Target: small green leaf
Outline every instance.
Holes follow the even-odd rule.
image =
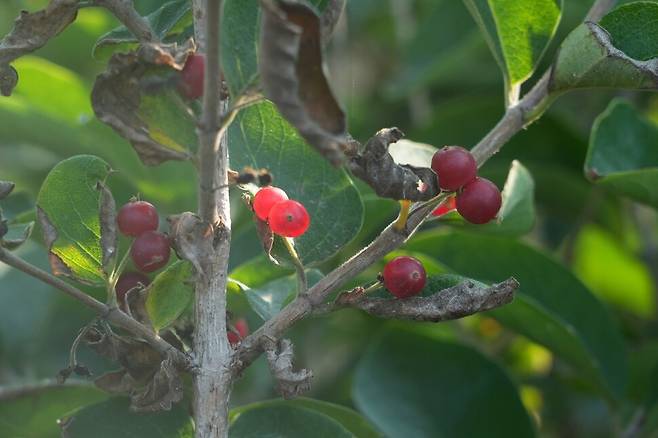
[[[494,363],[473,349],[453,343],[435,340],[409,332],[404,333],[388,331],[371,346],[359,362],[353,384],[353,393],[356,405],[387,437],[449,437],[453,438],[490,437],[534,437],[535,433],[530,419],[510,378]],[[396,402],[390,403],[392,395]]]
[[[504,74],[507,91],[519,85],[531,76],[552,38],[560,21],[563,0],[464,0],[467,7],[480,27],[485,36],[487,42]]]
[[[164,4],[158,9],[145,17],[151,28],[160,40],[169,41],[167,38],[177,37],[179,34],[188,35],[184,31],[187,26],[191,25],[192,21],[191,2],[188,0],[174,0]],[[94,46],[92,55],[96,58],[107,59],[114,51],[129,51],[135,48],[138,42],[137,38],[124,26],[120,26],[100,37]]]
[[[426,253],[460,274],[488,283],[495,282],[513,276],[519,281],[520,287],[513,302],[490,313],[511,328],[554,351],[569,363],[604,394],[613,397],[621,397],[625,386],[627,369],[624,342],[616,323],[609,312],[571,272],[544,254],[522,243],[509,239],[479,234],[428,232],[416,236],[406,248],[410,250]]]
[[[230,411],[230,421],[232,422],[242,414],[251,410],[256,409],[272,407],[285,407],[289,406],[302,408],[320,413],[332,418],[339,423],[356,437],[361,438],[376,438],[384,436],[379,432],[364,418],[360,414],[353,410],[343,406],[315,399],[301,397],[290,400],[271,400],[260,402],[238,407]]]
[[[134,413],[129,410],[129,398],[113,398],[106,401],[86,407],[74,413],[63,420],[64,424],[65,436],[69,438],[111,438],[122,437],[157,438],[192,438],[194,434],[192,421],[185,407],[178,403],[169,411],[163,411],[156,413]]]
[[[279,313],[297,294],[297,279],[295,274],[277,279],[253,289],[245,289],[244,293],[252,309],[265,321],[269,320]],[[313,269],[306,272],[308,284],[311,286],[318,282],[323,276],[320,271]]]
[[[655,146],[658,142],[658,128],[639,114],[628,102],[618,99],[610,103],[607,109],[598,117],[593,126],[590,138],[590,144],[585,163],[585,174],[591,180],[612,192],[658,208],[658,150]]]
[[[89,404],[98,402],[107,398],[107,394],[88,384],[70,382],[64,385],[60,385],[53,382],[26,387],[2,391],[9,396],[0,398],[0,422],[2,426],[3,436],[27,438],[61,438],[61,431],[57,423],[58,419],[74,410]]]
[[[101,231],[99,213],[100,192],[97,188],[97,182],[104,182],[110,172],[110,166],[100,158],[88,155],[79,155],[60,162],[51,170],[43,184],[37,198],[37,210],[45,241],[49,250],[52,270],[57,275],[66,275],[84,283],[97,286],[105,283],[105,275],[102,269]]]
[[[283,404],[281,405],[267,405],[255,407],[240,413],[234,418],[229,431],[229,438],[270,437],[303,438],[311,437],[318,438],[351,438],[355,436],[338,422],[330,417],[320,412],[291,404]]]
[[[356,236],[361,227],[363,216],[363,207],[359,193],[344,170],[332,167],[328,162],[305,143],[294,128],[280,116],[273,104],[264,102],[242,110],[228,130],[231,167],[235,169],[241,169],[246,166],[268,169],[273,176],[275,185],[284,189],[290,198],[301,202],[306,208],[310,216],[311,223],[307,232],[295,240],[296,249],[304,265],[320,262],[329,258]]]
[[[155,330],[160,330],[168,326],[176,320],[190,304],[194,294],[194,287],[192,281],[193,269],[191,263],[184,261],[177,261],[171,265],[164,271],[158,274],[149,287],[146,302],[146,309],[152,324]]]
[[[12,224],[8,225],[8,230],[6,234],[1,238],[1,246],[10,250],[16,249],[26,241],[30,236],[34,226],[34,222],[30,222],[26,223],[20,223]]]

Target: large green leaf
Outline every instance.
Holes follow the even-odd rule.
[[[146,301],[146,309],[152,325],[155,330],[160,330],[166,327],[175,321],[189,305],[194,295],[194,288],[192,276],[193,271],[192,264],[187,261],[177,261],[171,265],[164,271],[158,274],[148,288],[148,295]]]
[[[655,68],[655,60],[658,55],[658,45],[655,40],[658,33],[658,6],[655,2],[641,1],[620,6],[602,18],[599,23],[585,23],[577,27],[563,42],[552,72],[551,89],[557,91],[563,91],[568,89],[601,87],[639,89],[655,89],[658,81],[658,73]]]
[[[235,169],[242,169],[245,165],[257,168],[267,168],[273,175],[275,185],[284,189],[290,198],[300,201],[307,209],[311,219],[311,224],[307,232],[295,240],[296,249],[304,265],[326,260],[354,238],[361,227],[363,215],[363,207],[359,193],[344,170],[334,168],[302,140],[296,131],[279,114],[274,106],[267,101],[250,107],[240,112],[228,130],[231,166]]]
[[[290,302],[297,295],[297,278],[295,274],[277,279],[253,289],[246,287],[243,291],[252,309],[265,321],[272,318],[282,310],[284,306]],[[306,275],[309,286],[311,286],[318,282],[323,276],[320,271],[313,269],[307,271]]]
[[[101,236],[99,212],[100,193],[96,183],[104,182],[110,172],[110,166],[100,158],[89,155],[79,155],[60,162],[51,171],[44,182],[37,198],[37,206],[45,239],[49,247],[51,266],[56,274],[68,275],[82,282],[94,285],[104,284],[105,278],[102,267]]]
[[[561,18],[562,0],[464,0],[467,7],[482,30],[491,49],[504,74],[507,90],[519,85],[531,76],[554,34]]]
[[[192,24],[191,0],[174,0],[166,3],[156,10],[145,17],[148,22],[155,33],[160,40],[166,40],[167,37],[174,37],[180,34],[192,36],[190,32],[184,32],[185,28]],[[137,44],[137,38],[124,26],[120,26],[100,37],[94,46],[93,51],[93,57],[104,59],[108,57],[115,51],[128,51],[133,49]]]
[[[113,398],[103,402],[85,407],[67,418],[68,425],[65,430],[67,438],[105,438],[128,437],[151,438],[192,438],[194,434],[192,421],[185,407],[178,403],[169,411],[163,411],[156,413],[134,413],[130,411],[128,398]]]
[[[271,407],[289,406],[302,408],[324,414],[339,423],[356,437],[361,438],[375,438],[383,436],[369,422],[358,413],[350,409],[343,406],[315,399],[305,398],[302,397],[290,400],[272,400],[254,403],[231,410],[230,417],[231,421],[233,421],[242,414],[250,410]]]
[[[61,438],[61,431],[57,423],[58,419],[74,410],[89,404],[104,400],[108,396],[98,389],[90,385],[79,383],[69,383],[65,385],[58,385],[54,383],[47,383],[23,388],[17,387],[6,391],[7,395],[0,398],[0,427],[2,431],[2,436],[21,438]]]
[[[336,420],[318,411],[291,404],[270,405],[264,404],[244,411],[235,416],[229,431],[229,438],[268,437],[303,438],[311,437],[324,438],[350,438],[354,436]]]
[[[622,100],[614,100],[605,111],[598,117],[593,126],[590,141],[590,145],[585,164],[585,174],[589,179],[613,192],[653,206],[658,208],[658,147],[658,128],[640,115],[630,104]]]
[[[488,283],[499,281],[513,275],[521,285],[514,302],[492,312],[501,322],[552,350],[581,372],[582,376],[601,389],[603,393],[618,397],[623,393],[626,382],[625,346],[616,324],[607,310],[572,273],[551,258],[525,244],[508,239],[477,234],[428,232],[417,236],[408,246],[411,250],[423,252],[434,257],[456,272]]]
[[[535,437],[530,419],[510,378],[495,364],[471,348],[448,342],[435,340],[408,332],[397,332],[389,331],[371,346],[358,365],[353,385],[354,399],[360,410],[390,438],[416,437],[449,437],[453,438],[490,437]]]

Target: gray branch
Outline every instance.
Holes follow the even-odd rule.
[[[132,0],[95,0],[94,4],[108,9],[141,43],[154,42],[159,40],[151,28],[147,20],[138,13],[135,8]]]

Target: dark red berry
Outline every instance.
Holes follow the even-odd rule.
[[[140,235],[134,241],[130,253],[136,268],[143,272],[152,272],[159,269],[168,263],[170,255],[170,242],[168,237],[164,234],[153,231],[149,231]]]
[[[271,210],[274,205],[280,202],[288,200],[287,194],[281,189],[276,187],[268,186],[261,189],[255,194],[252,205],[256,216],[263,221],[266,221]]]
[[[485,224],[494,218],[500,209],[502,202],[501,194],[498,188],[491,181],[479,177],[467,184],[457,196],[456,200],[457,210],[464,219],[474,224]]]
[[[413,257],[403,256],[399,256],[387,263],[383,271],[383,279],[385,287],[394,295],[399,298],[406,298],[417,294],[424,288],[426,281],[426,272],[421,262]]]
[[[433,216],[442,216],[456,209],[456,200],[454,196],[450,196],[440,203],[436,209],[432,213]]]
[[[268,218],[268,222],[273,233],[286,237],[297,237],[306,232],[310,224],[310,217],[304,206],[299,202],[291,200],[287,200],[275,204],[271,209]]]
[[[124,205],[119,211],[117,217],[117,222],[120,232],[125,235],[135,237],[147,231],[153,231],[158,229],[159,219],[157,211],[153,205],[145,201],[133,201]]]
[[[447,146],[436,152],[433,156],[431,166],[437,175],[439,184],[442,189],[449,191],[456,191],[474,179],[477,173],[477,165],[475,160],[471,153],[465,149],[457,146]]]
[[[229,342],[232,347],[236,345],[249,334],[249,328],[246,319],[240,318],[234,323],[234,327],[237,333],[231,330],[229,330],[227,334]]]
[[[203,95],[204,83],[205,57],[203,55],[195,54],[191,54],[187,59],[179,79],[178,88],[180,94],[189,100],[193,100],[197,99]]]
[[[149,278],[145,275],[141,273],[137,272],[123,272],[119,278],[115,286],[115,290],[118,301],[122,303],[127,293],[131,290],[147,286],[150,282]]]

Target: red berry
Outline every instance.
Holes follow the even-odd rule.
[[[126,294],[131,290],[136,288],[143,287],[147,286],[150,282],[149,278],[145,275],[141,273],[137,272],[123,272],[119,278],[115,286],[115,290],[118,301],[122,303],[125,298]]]
[[[440,203],[436,209],[432,213],[433,216],[442,216],[456,209],[456,201],[454,196],[450,196]]]
[[[399,298],[406,298],[417,294],[424,288],[426,281],[426,272],[421,262],[413,257],[403,256],[395,258],[386,264],[383,271],[383,278],[385,287],[394,295]]]
[[[471,153],[465,149],[457,146],[447,146],[436,152],[433,156],[431,166],[437,175],[439,184],[442,189],[449,191],[456,191],[474,179],[477,173],[477,165],[475,160]]]
[[[204,84],[205,56],[191,53],[188,57],[181,73],[178,85],[179,93],[189,100],[193,100],[197,99],[203,95]]]
[[[476,178],[475,180],[467,184],[457,196],[456,202],[457,210],[464,219],[474,224],[485,224],[494,218],[500,209],[502,202],[501,194],[498,188],[489,180],[482,178]]]
[[[288,200],[287,194],[282,189],[275,187],[269,186],[261,189],[255,194],[252,205],[256,216],[263,221],[266,221],[271,210],[274,205],[280,202]]]
[[[310,217],[304,206],[299,202],[291,200],[286,200],[276,204],[271,208],[268,219],[271,230],[276,234],[286,237],[297,237],[303,234],[308,228],[310,224]]]
[[[232,347],[236,345],[249,334],[249,328],[246,319],[240,318],[235,322],[234,327],[237,333],[231,330],[229,330],[227,334],[229,342]]]
[[[124,205],[119,211],[117,217],[118,227],[121,233],[127,236],[135,237],[147,231],[153,231],[158,229],[159,219],[157,211],[153,205],[145,201],[133,201]]]
[[[170,242],[168,237],[164,234],[153,231],[149,231],[140,235],[134,241],[130,253],[133,261],[138,270],[145,272],[152,272],[159,269],[168,263],[170,255]]]

